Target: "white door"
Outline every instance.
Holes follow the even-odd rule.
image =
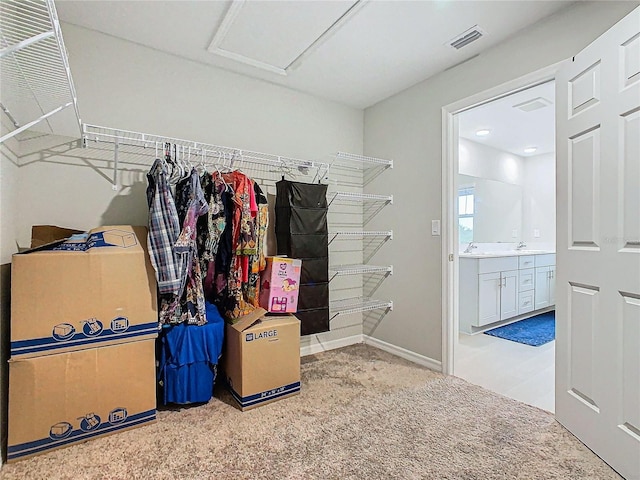
[[[518,312],[518,270],[513,271],[501,272],[500,312],[500,319],[502,320],[517,316]]]
[[[497,273],[478,274],[479,287],[478,312],[478,321],[477,325],[481,326],[495,322],[500,320],[500,290],[501,277],[499,272]]]
[[[535,310],[549,306],[550,297],[549,294],[549,280],[550,270],[548,266],[543,267],[537,267],[535,270]]]
[[[636,9],[564,66],[557,76],[557,287],[556,304],[557,325],[556,364],[556,419],[628,480],[640,478],[640,7]]]

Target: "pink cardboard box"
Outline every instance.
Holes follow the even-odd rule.
[[[295,313],[297,309],[302,260],[283,257],[267,257],[267,266],[261,275],[261,281],[259,302],[261,307],[265,309],[269,312],[280,313]]]

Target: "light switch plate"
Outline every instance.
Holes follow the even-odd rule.
[[[540,230],[538,229],[534,229],[534,236],[535,238],[539,238],[540,236]]]
[[[439,236],[440,234],[440,220],[432,220],[431,225],[432,225],[432,229],[431,232],[432,236]]]
[[[513,229],[512,232],[512,238],[516,238],[518,237],[518,233],[517,229]]]

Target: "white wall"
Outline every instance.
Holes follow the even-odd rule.
[[[442,293],[441,268],[443,253],[440,237],[431,235],[431,219],[440,219],[442,204],[441,166],[442,150],[442,107],[570,57],[578,52],[635,7],[637,2],[581,2],[529,28],[456,68],[443,72],[365,110],[365,154],[395,159],[393,174],[380,176],[366,187],[368,192],[386,192],[394,194],[394,204],[386,215],[370,223],[371,228],[394,227],[394,239],[374,257],[376,263],[394,263],[394,275],[379,289],[378,296],[394,299],[394,311],[382,319],[366,320],[364,333],[413,352],[437,360],[441,360],[441,297]]]
[[[555,165],[556,167],[555,153],[538,155],[526,158],[524,164],[524,176],[523,223],[524,241],[530,246],[543,243],[555,245],[556,223],[555,225],[556,212]],[[538,229],[540,235],[537,239],[533,232]]]
[[[305,159],[329,161],[329,155],[338,151],[363,153],[363,111],[184,59],[76,26],[63,24],[63,30],[83,120],[89,123],[180,138]],[[123,166],[121,184],[117,193],[111,190],[109,165],[113,157],[112,146],[91,144],[91,149],[80,149],[71,137],[43,137],[24,143],[19,172],[19,210],[15,220],[17,240],[23,245],[28,245],[31,226],[35,224],[53,224],[84,229],[103,224],[147,224],[145,174],[153,160],[153,148],[143,157],[122,155]],[[355,315],[336,318],[331,324],[332,332],[302,339],[303,346],[360,335],[362,331],[361,317]],[[351,278],[343,288],[361,290],[361,280]],[[279,176],[265,170],[260,178]]]
[[[516,185],[523,185],[524,169],[524,158],[504,151],[463,138],[459,138],[459,166],[458,170],[459,174],[483,178]]]
[[[0,144],[0,264],[6,264],[11,262],[11,255],[17,251],[15,242],[16,220],[18,209],[18,190],[17,186],[18,178],[18,166],[19,144],[15,137],[14,137]],[[4,113],[0,112],[0,136],[10,131],[14,128]]]

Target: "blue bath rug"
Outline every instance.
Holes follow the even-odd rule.
[[[554,340],[555,338],[555,311],[551,311],[501,327],[486,331],[485,334],[532,346],[540,346]]]

